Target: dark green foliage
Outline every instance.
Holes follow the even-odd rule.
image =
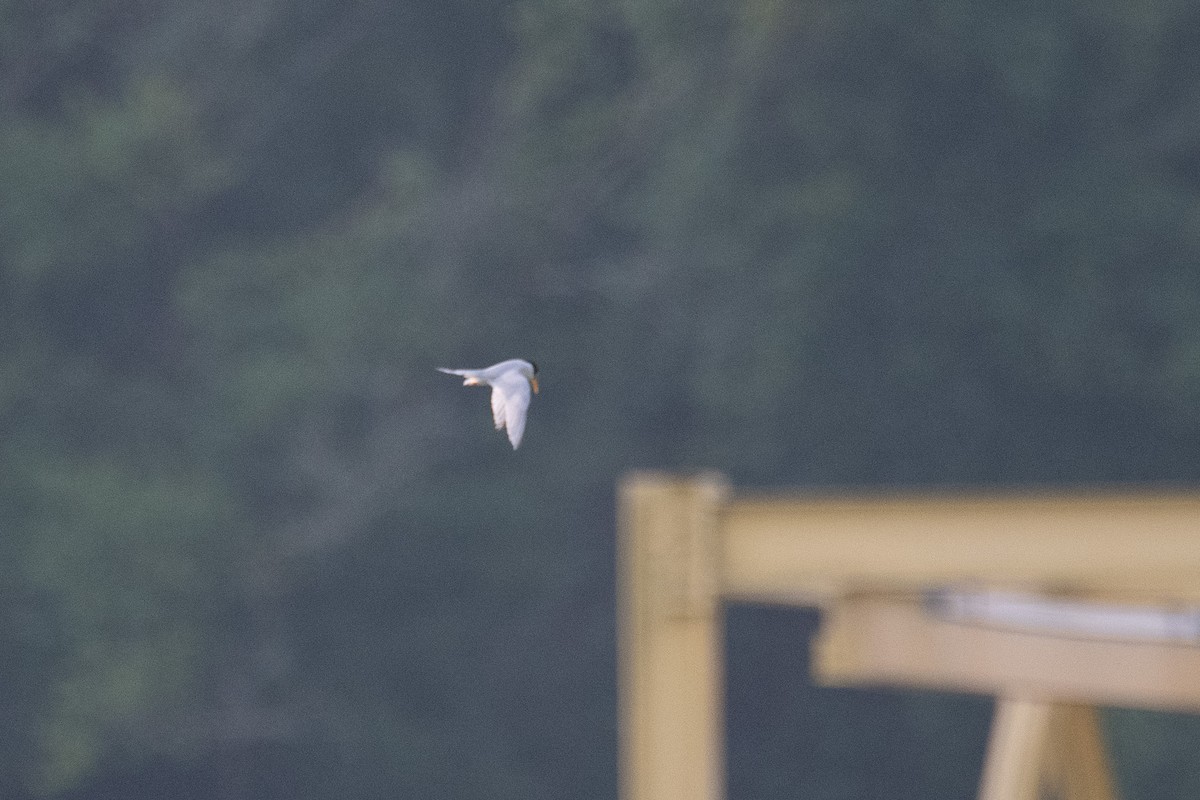
[[[0,636],[4,638],[0,793],[7,797],[434,798],[611,798],[615,791],[613,484],[627,469],[718,467],[744,486],[956,485],[1200,480],[1200,113],[1195,105],[1197,13],[1183,3],[721,2],[705,6],[542,0],[518,2],[0,1]],[[977,780],[988,706],[967,698],[815,689],[808,683],[805,646],[812,617],[742,608],[730,616],[730,789],[741,798],[966,798]],[[1198,793],[1186,755],[1198,734],[1186,718],[1114,714],[1113,738],[1127,795],[1153,799]],[[486,392],[462,388],[432,367],[485,364],[515,355],[537,359],[543,381],[520,452],[490,431]]]

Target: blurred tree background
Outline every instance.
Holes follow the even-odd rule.
[[[424,798],[546,800],[616,794],[612,566],[614,481],[630,467],[717,468],[747,486],[1007,485],[1200,481],[1200,9],[1182,0],[1011,2],[493,0],[0,0],[0,700],[0,796],[25,800]],[[811,615],[734,608],[730,624],[730,774],[732,798],[939,800],[973,795],[990,710],[982,699],[814,689],[806,678]],[[1200,795],[1193,765],[1200,727],[1192,718],[1114,711],[1112,741],[1127,796],[1155,800]],[[538,360],[544,381],[520,452],[490,430],[485,392],[462,389],[433,366],[479,366],[517,355]]]

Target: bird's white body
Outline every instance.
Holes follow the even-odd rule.
[[[514,450],[519,446],[523,436],[531,394],[538,392],[537,367],[533,362],[522,359],[510,359],[482,369],[453,369],[437,367],[439,371],[464,377],[464,385],[487,385],[492,388],[491,403],[494,423],[497,430],[505,429]]]

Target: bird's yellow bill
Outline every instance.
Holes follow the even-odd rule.
[[[539,387],[537,379],[535,377],[531,377],[529,380],[534,393],[536,394],[539,393]]]

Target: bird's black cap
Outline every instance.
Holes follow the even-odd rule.
[[[538,374],[539,370],[537,363],[531,359],[525,359],[532,365],[534,374]]]

